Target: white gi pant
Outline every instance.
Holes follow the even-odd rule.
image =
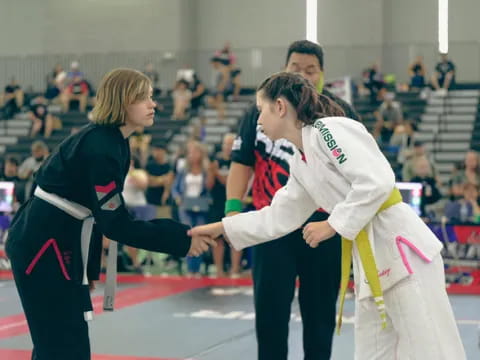
[[[438,254],[431,263],[426,263],[411,251],[406,249],[408,260],[413,271],[411,275],[384,292],[384,297],[387,314],[387,328],[382,330],[381,323],[377,308],[372,298],[367,298],[356,302],[355,314],[355,360],[462,360],[467,359],[445,288],[445,281],[443,259]]]

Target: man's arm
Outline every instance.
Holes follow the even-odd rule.
[[[244,197],[247,190],[249,181],[253,173],[253,169],[255,162],[255,157],[254,153],[255,149],[255,144],[257,133],[256,129],[257,125],[258,112],[255,106],[253,104],[241,120],[238,131],[238,135],[234,142],[232,150],[232,160],[227,181],[226,189],[227,200],[235,199],[242,200]]]
[[[252,167],[241,164],[236,162],[232,162],[227,179],[227,199],[242,199],[247,191],[248,183],[253,173]]]

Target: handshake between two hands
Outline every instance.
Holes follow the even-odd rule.
[[[192,237],[191,246],[188,255],[191,256],[198,256],[207,251],[208,251],[209,246],[215,247],[217,244],[216,239],[223,235],[226,241],[229,241],[225,234],[222,222],[215,223],[199,226],[193,228],[188,231],[188,235]],[[319,243],[328,239],[334,236],[336,232],[334,228],[326,221],[322,221],[318,222],[309,222],[303,229],[303,237],[305,241],[310,247],[314,248],[318,247]]]
[[[217,244],[216,239],[223,235],[224,235],[224,231],[223,226],[221,222],[218,222],[210,224],[197,226],[189,230],[187,234],[192,238],[188,256],[198,256],[205,252],[209,250],[209,246],[215,247]]]

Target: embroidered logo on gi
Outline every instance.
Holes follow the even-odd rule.
[[[391,268],[387,268],[387,269],[382,270],[384,271],[379,272],[378,276],[380,277],[387,276],[387,278],[390,274]]]
[[[320,119],[319,119],[314,122],[314,127],[318,129],[322,135],[325,142],[329,150],[331,151],[332,155],[338,162],[340,164],[344,163],[347,159],[346,155],[344,154],[342,150],[338,145],[336,141],[330,131]]]
[[[108,184],[104,186],[99,185],[95,185],[95,190],[97,195],[97,199],[100,200],[105,197],[109,193],[115,189],[116,189],[116,185],[114,181],[113,181]]]
[[[382,277],[387,276],[387,278],[390,274],[391,270],[391,268],[388,268],[383,270],[379,272],[378,273],[378,277]],[[366,279],[364,279],[365,284],[369,284],[368,280]]]
[[[101,209],[104,210],[109,211],[113,211],[117,209],[122,203],[121,199],[119,194],[114,195],[111,199],[101,206]]]

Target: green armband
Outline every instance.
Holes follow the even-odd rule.
[[[241,212],[243,209],[243,204],[241,200],[239,199],[228,199],[225,204],[225,214],[227,214],[231,212]]]

